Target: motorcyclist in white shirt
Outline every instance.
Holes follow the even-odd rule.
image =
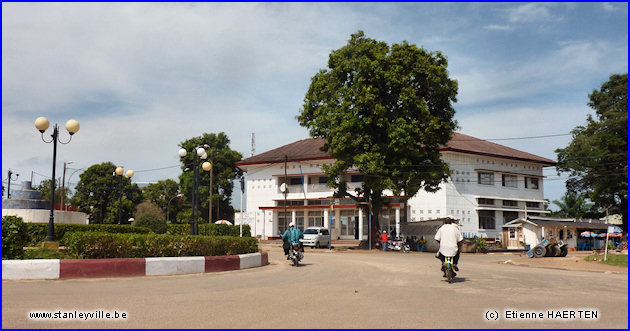
[[[457,224],[458,220],[449,215],[445,221],[445,224],[439,228],[434,239],[440,243],[440,247],[438,253],[436,254],[436,258],[440,259],[443,264],[445,260],[445,256],[453,257],[453,268],[455,271],[459,271],[458,264],[460,253],[460,248],[463,238],[459,225]]]

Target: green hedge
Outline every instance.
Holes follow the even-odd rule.
[[[68,252],[81,258],[131,258],[154,257],[203,256],[213,256],[232,255],[258,252],[258,243],[255,238],[247,237],[209,236],[172,235],[166,234],[120,234],[100,232],[74,232],[66,235],[65,239]]]
[[[240,237],[240,225],[214,224],[206,224],[198,224],[199,231],[199,235],[212,236],[229,236]],[[190,224],[168,224],[166,233],[176,235],[190,235]],[[249,225],[243,225],[243,237],[251,237],[251,231]]]
[[[127,225],[109,224],[55,224],[54,229],[55,237],[62,245],[66,244],[64,238],[67,233],[78,232],[97,232],[120,233],[150,233],[151,229],[140,227],[135,227]],[[48,223],[26,223],[27,238],[27,246],[37,246],[46,239],[48,231]]]
[[[2,259],[23,259],[23,248],[27,242],[27,228],[21,217],[15,216],[4,216],[2,219]]]

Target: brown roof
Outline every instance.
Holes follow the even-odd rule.
[[[538,163],[548,166],[556,165],[555,161],[508,147],[455,132],[453,137],[446,146],[441,149],[443,151],[450,151],[471,154],[482,155]],[[255,156],[241,160],[235,165],[240,166],[283,162],[286,156],[288,161],[301,161],[323,159],[331,159],[330,154],[321,150],[325,142],[324,138],[309,138],[288,144]]]
[[[286,156],[288,161],[301,161],[323,159],[331,159],[331,158],[328,152],[324,152],[320,149],[324,146],[325,140],[322,138],[308,138],[306,139],[300,140],[254,156],[247,158],[236,163],[237,166],[284,162]]]
[[[452,138],[448,143],[446,147],[441,150],[446,151],[451,151],[464,153],[481,155],[525,161],[539,163],[548,166],[552,166],[557,163],[553,160],[542,157],[505,146],[494,143],[463,134],[459,133],[455,133]]]

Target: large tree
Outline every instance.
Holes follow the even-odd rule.
[[[171,179],[167,179],[165,180],[161,180],[156,183],[152,183],[141,189],[142,190],[145,200],[156,205],[161,209],[168,219],[170,221],[174,221],[178,212],[182,210],[183,200],[178,198],[177,195],[181,193],[179,185],[177,182]]]
[[[62,200],[62,196],[64,204],[69,202],[68,198],[70,191],[69,187],[61,188],[56,180],[55,189],[55,202],[56,206],[61,206]],[[39,186],[35,187],[35,190],[39,191],[42,195],[41,199],[50,203],[51,193],[51,179],[45,179],[47,180],[42,180]]]
[[[383,196],[383,190],[390,189],[397,195],[404,194],[404,201],[413,196],[421,189],[433,192],[439,190],[439,184],[447,179],[449,174],[449,166],[440,159],[439,146],[448,143],[457,125],[453,118],[455,113],[451,103],[456,102],[457,82],[448,77],[446,56],[439,52],[431,52],[406,42],[390,45],[366,37],[361,30],[354,34],[346,45],[330,54],[327,69],[322,69],[313,77],[298,118],[300,124],[308,128],[311,136],[325,138],[324,150],[328,151],[335,160],[333,164],[324,168],[329,179],[329,185],[337,189],[337,196],[349,196],[360,202],[370,202],[376,219],[387,198]],[[353,193],[346,191],[346,185],[341,179],[343,173],[352,169],[364,175],[362,188]]]
[[[197,147],[210,146],[206,148],[208,157],[206,161],[212,162],[212,181],[213,203],[212,201],[213,220],[221,219],[234,220],[234,209],[231,203],[231,198],[233,190],[233,180],[242,176],[242,171],[236,167],[235,163],[243,158],[239,152],[230,149],[229,145],[230,141],[228,137],[225,133],[221,132],[217,134],[211,133],[205,133],[201,136],[191,138],[180,143],[180,147],[186,149],[188,153],[182,160],[182,173],[179,177],[182,193],[187,201],[192,201],[191,196],[193,184],[193,171],[192,166],[195,155],[191,152]],[[198,215],[205,220],[208,221],[210,173],[201,170],[201,162],[199,162],[199,193],[200,211]]]
[[[91,223],[118,223],[119,198],[122,192],[121,219],[121,223],[127,223],[127,220],[132,217],[135,206],[143,200],[142,193],[138,186],[125,176],[122,177],[113,175],[116,167],[112,162],[105,162],[104,163],[92,165],[80,175],[80,179],[75,189],[76,192],[73,198],[77,206],[79,211],[87,213],[90,217]]]
[[[624,227],[627,232],[627,176],[628,172],[627,161],[627,144],[628,78],[628,74],[615,74],[610,76],[609,81],[603,83],[599,90],[594,90],[589,96],[590,100],[588,105],[596,111],[595,118],[591,115],[587,115],[587,123],[572,130],[573,139],[567,147],[555,150],[558,156],[558,173],[567,172],[571,175],[566,184],[567,189],[571,192],[583,192],[600,209],[610,208],[609,213],[620,213],[623,217]]]
[[[552,203],[559,207],[558,211],[552,213],[553,216],[580,218],[591,218],[600,216],[593,208],[593,204],[588,201],[586,194],[574,192],[566,192],[561,198],[560,200],[553,200]]]

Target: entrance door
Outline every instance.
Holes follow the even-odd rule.
[[[341,228],[341,239],[354,239],[357,232],[355,229],[358,225],[355,219],[354,210],[342,210],[340,215],[341,219],[340,218]]]
[[[510,249],[518,249],[522,248],[519,242],[518,235],[519,228],[511,227],[509,228],[508,229],[508,233],[507,248]]]

